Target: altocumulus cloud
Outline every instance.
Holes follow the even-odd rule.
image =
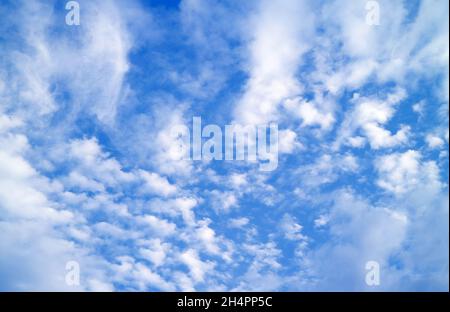
[[[80,25],[66,25],[65,1],[1,1],[0,19],[0,290],[65,290],[69,291],[172,290],[386,290],[391,291],[448,290],[448,130],[449,81],[448,2],[443,0],[401,1],[290,1],[160,1],[80,1]],[[235,123],[250,125],[277,123],[279,130],[279,157],[277,170],[266,172],[258,170],[258,164],[244,161],[208,161],[174,160],[173,126],[187,123],[199,115],[206,123],[222,126]],[[382,274],[379,285],[366,284],[366,263],[378,262]],[[80,283],[67,283],[67,263],[79,264]],[[378,23],[368,23],[366,2],[375,2],[380,9]]]

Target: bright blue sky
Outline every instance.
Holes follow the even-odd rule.
[[[0,290],[266,290],[301,291],[354,290],[375,291],[448,290],[448,172],[449,42],[447,1],[376,1],[379,6],[379,26],[366,23],[368,1],[197,1],[80,1],[80,26],[65,25],[65,1],[6,1],[0,3]],[[169,133],[176,124],[191,124],[193,116],[201,116],[203,123],[252,125],[276,123],[279,129],[279,160],[277,170],[265,173],[257,164],[239,161],[199,161],[177,160],[172,157],[175,142]],[[78,287],[65,284],[67,261],[79,262],[81,278]],[[378,261],[381,275],[379,286],[366,285],[366,262]]]

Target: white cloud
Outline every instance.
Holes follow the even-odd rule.
[[[199,226],[196,230],[196,236],[200,242],[205,248],[205,251],[209,253],[217,255],[221,252],[220,248],[218,244],[219,243],[214,230],[209,227],[209,221],[208,221],[203,220],[199,222]]]
[[[252,257],[251,262],[246,272],[238,279],[239,283],[232,291],[248,291],[277,290],[283,285],[284,279],[278,274],[278,270],[282,267],[278,260],[281,255],[281,250],[277,248],[276,244],[272,241],[267,243],[249,244],[245,244],[241,247],[249,255],[246,257]]]
[[[89,197],[84,194],[79,195],[75,195],[76,198],[72,198],[75,196],[69,196],[72,201],[71,203],[73,204],[73,199],[81,207],[87,210],[95,210],[99,211],[102,210],[110,214],[117,216],[124,217],[128,217],[131,215],[126,204],[117,201],[115,194],[104,193],[100,193],[93,196]],[[67,196],[64,197],[67,199]]]
[[[112,1],[105,1],[101,4],[90,2],[83,3],[82,23],[77,32],[65,32],[58,34],[53,32],[53,26],[62,22],[52,4],[33,0],[22,4],[21,9],[14,13],[14,19],[18,28],[17,34],[25,41],[26,49],[14,50],[8,59],[12,60],[13,71],[11,92],[16,93],[14,101],[21,100],[26,109],[22,111],[18,105],[14,108],[32,120],[34,113],[41,117],[55,112],[59,107],[53,87],[55,81],[70,82],[63,86],[71,98],[71,106],[67,115],[68,119],[80,113],[94,115],[102,122],[110,124],[114,122],[119,102],[126,94],[125,75],[129,68],[128,55],[135,42],[129,29],[138,26],[146,17],[136,9],[136,5],[131,2],[126,7]]]
[[[109,283],[107,283],[97,279],[89,279],[88,281],[89,289],[90,291],[95,292],[113,292],[114,290],[114,286]]]
[[[419,115],[419,116],[423,116],[425,107],[425,102],[423,101],[419,101],[421,102],[415,103],[412,107],[413,111]]]
[[[95,224],[94,223],[93,227],[98,234],[102,236],[103,235],[113,239],[124,240],[132,238],[136,238],[135,234],[131,232],[129,232],[116,225],[105,222],[100,222]]]
[[[250,55],[248,67],[250,77],[247,83],[245,92],[235,110],[235,118],[239,124],[264,124],[278,119],[278,107],[284,99],[297,95],[302,88],[295,78],[295,71],[301,63],[301,57],[308,47],[308,41],[312,31],[312,18],[307,3],[283,0],[276,3],[272,1],[264,1],[260,2],[255,14],[250,20],[248,29],[250,29],[248,51]],[[298,16],[304,16],[300,20]]]
[[[351,137],[347,139],[347,144],[352,147],[356,148],[360,148],[364,146],[366,142],[366,140],[364,137],[358,136],[354,136],[356,137]]]
[[[64,179],[64,183],[66,187],[73,188],[73,187],[78,188],[82,190],[94,192],[101,192],[105,191],[105,188],[103,184],[87,177],[76,171],[72,171],[66,179]]]
[[[116,258],[119,264],[113,264],[112,267],[115,274],[113,277],[114,281],[118,282],[125,286],[131,287],[140,291],[144,291],[149,289],[163,291],[175,291],[175,286],[169,282],[166,281],[163,277],[146,266],[142,263],[134,261],[136,260],[129,256],[120,256]]]
[[[248,184],[247,177],[245,173],[233,173],[230,178],[233,189],[234,188],[238,189]]]
[[[351,60],[338,67],[337,73],[332,73],[329,84],[329,90],[336,93],[344,87],[357,88],[374,76],[379,82],[394,81],[404,84],[406,75],[411,72],[425,74],[430,70],[443,73],[443,66],[448,65],[448,42],[444,42],[443,38],[449,34],[446,26],[448,22],[448,3],[430,0],[421,2],[418,6],[417,16],[410,22],[410,11],[405,3],[379,0],[380,12],[380,25],[374,26],[368,25],[365,20],[367,12],[365,8],[366,0],[352,1],[339,1],[325,3],[323,11],[323,18],[327,21],[326,32],[336,45],[342,44],[341,53]],[[425,36],[430,36],[426,43],[421,39]]]
[[[379,179],[377,181],[378,186],[391,192],[398,195],[408,192],[415,188],[421,184],[426,184],[439,188],[441,184],[438,177],[439,175],[439,171],[434,161],[430,161],[421,163],[421,154],[418,152],[413,150],[409,150],[403,153],[395,153],[380,157],[376,160],[375,165],[379,175]]]
[[[139,289],[144,290],[148,289],[149,287],[152,288],[164,291],[175,291],[175,286],[169,283],[158,274],[154,272],[147,267],[141,263],[137,263],[134,270],[133,275],[138,285]]]
[[[292,216],[286,213],[285,213],[280,223],[280,226],[281,230],[284,234],[285,238],[289,239],[290,240],[296,240],[300,241],[307,240],[307,237],[303,234],[302,233],[303,226],[297,223],[296,219]]]
[[[193,165],[191,161],[184,159],[183,155],[180,154],[180,146],[184,146],[184,142],[182,138],[178,138],[174,137],[173,130],[178,126],[187,124],[183,118],[183,109],[174,109],[171,111],[166,111],[163,107],[159,113],[158,111],[158,120],[160,124],[158,124],[156,137],[154,139],[156,144],[150,146],[152,153],[152,160],[159,172],[165,174],[169,174],[173,176],[183,176],[189,179],[192,179]],[[142,139],[146,141],[149,139],[147,135]]]
[[[195,216],[192,210],[197,204],[198,203],[196,199],[192,198],[177,198],[174,203],[176,208],[179,209],[184,221],[187,225],[192,225],[195,221]]]
[[[172,195],[177,192],[177,187],[171,184],[166,178],[161,176],[156,173],[140,170],[139,173],[141,177],[145,182],[141,189],[143,193],[148,193],[152,194],[161,195],[165,197]]]
[[[23,125],[23,124],[22,120],[16,117],[5,115],[0,113],[0,133],[3,133],[7,131],[18,127]]]
[[[154,212],[164,214],[170,216],[170,217],[181,216],[184,222],[188,226],[195,226],[196,222],[195,218],[195,214],[193,210],[197,205],[198,203],[197,199],[190,197],[178,197],[180,198],[170,199],[165,201],[159,200],[155,200],[151,202],[149,209]]]
[[[245,217],[240,217],[242,218],[235,218],[230,220],[229,223],[229,227],[234,228],[243,228],[249,223],[249,219]]]
[[[291,154],[292,153],[297,149],[302,147],[301,143],[297,141],[297,134],[293,131],[289,129],[284,129],[286,130],[281,130],[279,131],[278,140],[278,151],[281,153]]]
[[[399,250],[406,236],[408,223],[405,218],[405,212],[399,209],[387,209],[372,206],[365,200],[358,197],[350,190],[342,190],[333,195],[333,203],[329,213],[327,229],[329,229],[330,239],[319,247],[306,251],[304,260],[308,265],[306,271],[299,274],[301,279],[313,279],[317,282],[307,286],[309,290],[320,289],[330,291],[336,290],[349,291],[365,290],[370,288],[365,284],[365,262],[370,261],[379,261],[383,274],[382,287],[389,289],[390,280],[394,274],[390,271],[388,262],[391,256]],[[352,283],[344,283],[347,279],[352,279]]]
[[[372,149],[377,149],[393,147],[408,143],[411,127],[406,125],[400,125],[400,129],[394,134],[384,127],[394,115],[396,110],[395,106],[407,96],[404,89],[398,89],[394,92],[389,94],[382,100],[370,98],[362,97],[357,94],[354,95],[352,101],[355,105],[353,109],[348,112],[339,130],[337,139],[333,148],[338,148],[342,144],[359,147],[364,143],[362,136],[353,136],[359,129],[364,134]]]
[[[286,100],[283,105],[286,110],[291,114],[302,120],[302,126],[318,126],[323,129],[329,129],[333,124],[335,120],[332,114],[328,112],[320,112],[314,103],[306,101],[299,98],[295,98]]]
[[[116,159],[112,158],[106,153],[104,153],[96,138],[84,139],[74,140],[70,143],[69,148],[70,156],[74,158],[76,161],[80,171],[87,177],[91,177],[96,179],[102,183],[110,186],[114,186],[120,183],[126,183],[134,180],[135,176],[131,173],[123,171],[121,164]]]
[[[214,263],[207,261],[202,261],[199,256],[197,252],[193,249],[189,249],[184,252],[180,254],[180,261],[186,265],[189,268],[190,274],[195,283],[204,282],[206,274],[214,268]]]
[[[427,143],[429,148],[433,149],[440,148],[445,144],[444,139],[443,141],[440,137],[430,134],[428,134],[425,139]]]
[[[144,216],[139,216],[138,215],[137,220],[142,223],[149,226],[152,233],[157,236],[161,236],[163,237],[173,235],[176,233],[176,226],[175,224],[163,219],[161,219],[152,215],[142,215]]]
[[[244,244],[242,247],[246,252],[254,257],[253,262],[256,267],[261,268],[267,266],[273,269],[277,269],[281,268],[281,264],[279,262],[279,258],[281,254],[281,250],[277,246],[275,242],[271,241],[266,243],[258,243]]]
[[[319,218],[315,219],[314,222],[314,226],[317,228],[323,227],[323,226],[327,225],[330,220],[330,219],[329,215],[320,215]]]
[[[236,196],[233,192],[222,192],[218,190],[214,190],[210,192],[212,204],[213,208],[218,212],[227,213],[233,208],[238,207],[238,199]]]
[[[50,222],[60,222],[64,223],[68,222],[73,218],[73,214],[67,210],[61,209],[49,200],[45,192],[40,188],[45,188],[46,180],[42,178],[39,174],[22,155],[28,148],[28,142],[26,137],[22,135],[10,135],[6,136],[9,144],[4,146],[0,152],[0,209],[6,218],[16,218],[37,219],[46,220]],[[4,143],[4,136],[0,134],[0,142]]]
[[[334,182],[338,179],[341,173],[353,173],[358,171],[359,167],[358,161],[356,157],[350,154],[324,154],[318,158],[312,163],[300,167],[295,171],[302,177],[301,181],[304,186],[312,187]]]
[[[79,246],[72,241],[64,238],[64,233],[39,220],[35,221],[27,221],[23,220],[11,222],[0,221],[0,229],[3,234],[0,244],[0,251],[2,255],[0,259],[0,277],[2,282],[0,288],[6,291],[96,291],[100,283],[109,289],[114,287],[105,274],[108,264],[103,259],[92,254],[88,247],[84,248]],[[69,260],[79,262],[81,275],[80,286],[66,284],[66,265]],[[88,282],[95,279],[98,283]]]
[[[139,249],[139,254],[145,259],[153,263],[157,267],[163,265],[171,246],[170,244],[162,242],[161,239],[151,239],[142,243],[143,247]]]

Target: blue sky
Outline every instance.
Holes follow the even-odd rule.
[[[449,14],[447,1],[298,1],[290,0],[268,1],[80,1],[80,25],[66,25],[66,1],[3,1],[0,9],[0,290],[136,291],[212,291],[216,290],[315,291],[448,291],[449,219],[448,193]],[[173,158],[176,141],[169,133],[178,124],[190,125],[196,115],[206,124],[278,125],[278,167],[272,171],[260,171],[258,164],[246,161],[193,161]],[[368,286],[366,264],[374,260],[380,267],[380,284]],[[67,282],[67,262],[79,265],[80,281],[74,285]],[[379,23],[369,23],[374,5],[379,8]]]

